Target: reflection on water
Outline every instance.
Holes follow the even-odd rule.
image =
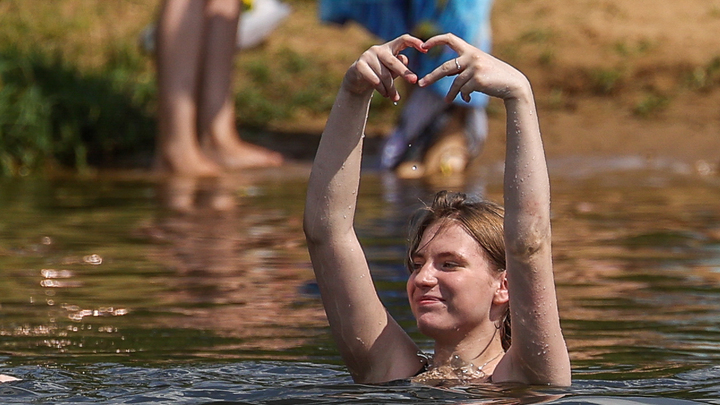
[[[1,346],[6,353],[30,357],[65,355],[84,356],[133,355],[154,360],[191,356],[261,358],[265,350],[271,358],[303,358],[303,353],[293,353],[315,339],[325,340],[325,315],[315,296],[304,293],[312,277],[301,229],[302,195],[305,191],[298,177],[277,178],[269,173],[261,181],[246,177],[209,180],[172,179],[164,183],[87,181],[13,182],[4,183],[0,261],[5,280],[0,287],[3,296],[0,335],[8,337]]]
[[[302,188],[296,187],[292,194],[268,196],[244,179],[226,179],[201,181],[189,179],[172,179],[161,186],[159,195],[168,210],[150,222],[141,230],[154,245],[146,254],[172,273],[157,280],[167,288],[163,298],[168,304],[173,315],[157,319],[157,325],[173,328],[208,330],[222,337],[231,337],[236,341],[223,350],[259,350],[272,351],[270,357],[277,358],[276,353],[303,345],[310,339],[322,333],[319,329],[325,326],[324,313],[316,301],[301,296],[300,292],[313,276],[305,251],[301,217]],[[295,201],[283,203],[284,198]]]
[[[301,165],[212,180],[174,179],[162,182],[115,178],[36,180],[3,180],[0,184],[0,320],[1,373],[18,376],[24,380],[3,385],[2,403],[48,400],[70,403],[79,401],[205,403],[216,400],[255,403],[380,403],[526,403],[545,402],[606,403],[609,396],[637,402],[638,397],[685,399],[711,403],[720,395],[720,329],[717,322],[720,306],[720,178],[682,165],[625,158],[612,161],[552,161],[554,259],[562,320],[575,371],[574,387],[562,390],[483,386],[445,391],[408,385],[360,386],[352,384],[329,337],[302,234],[302,214],[308,166]],[[406,216],[441,187],[468,190],[501,201],[501,172],[490,165],[467,177],[406,181],[370,172],[361,185],[357,228],[382,298],[395,317],[426,349],[430,343],[418,334],[404,296],[405,271],[403,264]]]

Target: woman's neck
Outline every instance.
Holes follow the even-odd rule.
[[[492,330],[468,335],[458,342],[445,342],[436,340],[435,349],[430,367],[435,368],[448,365],[454,368],[459,366],[472,365],[477,368],[481,368],[487,375],[492,373],[487,371],[493,369],[504,352],[501,340],[501,334],[499,330],[493,326]]]
[[[413,378],[414,382],[437,386],[458,383],[462,384],[474,382],[486,382],[492,375],[497,365],[505,353],[503,349],[499,331],[495,330],[484,334],[480,337],[466,338],[456,344],[444,344],[436,341],[435,352],[432,357],[427,371]]]

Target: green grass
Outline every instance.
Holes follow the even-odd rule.
[[[5,0],[0,3],[0,175],[13,176],[47,172],[58,165],[85,172],[91,165],[102,164],[122,155],[151,149],[155,130],[153,115],[155,94],[154,77],[146,57],[139,52],[134,36],[111,31],[109,21],[135,2],[72,1],[60,0],[50,2],[27,0]]]
[[[83,72],[59,55],[50,55],[37,52],[26,53],[16,49],[5,49],[0,52],[0,169],[4,175],[19,175],[35,173],[55,163],[83,171],[91,164],[99,164],[123,154],[135,153],[152,145],[154,125],[149,106],[154,96],[153,83],[130,80],[133,76],[132,67],[119,62],[99,71]]]
[[[716,56],[709,61],[705,66],[699,66],[694,69],[690,73],[686,75],[686,82],[689,88],[696,90],[708,90],[720,84],[720,56]]]
[[[633,114],[641,118],[649,118],[656,115],[667,108],[670,102],[670,98],[663,95],[652,93],[647,93],[642,98],[635,106],[633,110]]]
[[[301,109],[312,114],[323,114],[328,113],[333,103],[337,88],[341,80],[341,76],[327,73],[332,70],[327,65],[326,61],[314,59],[287,48],[283,48],[268,57],[266,53],[254,52],[239,59],[238,69],[245,73],[236,87],[236,108],[241,126],[255,129],[266,127],[277,122],[292,120]]]
[[[592,90],[597,94],[604,95],[612,94],[613,92],[617,91],[618,87],[622,85],[624,77],[624,74],[622,70],[618,68],[597,68],[589,71],[589,82],[590,80]]]

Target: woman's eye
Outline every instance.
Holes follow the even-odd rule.
[[[443,268],[446,269],[454,269],[460,266],[458,265],[460,264],[453,262],[444,262],[443,264]]]
[[[422,263],[415,263],[415,262],[411,264],[411,270],[414,272],[420,270],[421,266],[422,268]]]

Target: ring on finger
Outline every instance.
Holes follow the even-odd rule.
[[[454,60],[457,70],[459,71],[461,70],[461,66],[458,60],[458,58],[455,58]]]

